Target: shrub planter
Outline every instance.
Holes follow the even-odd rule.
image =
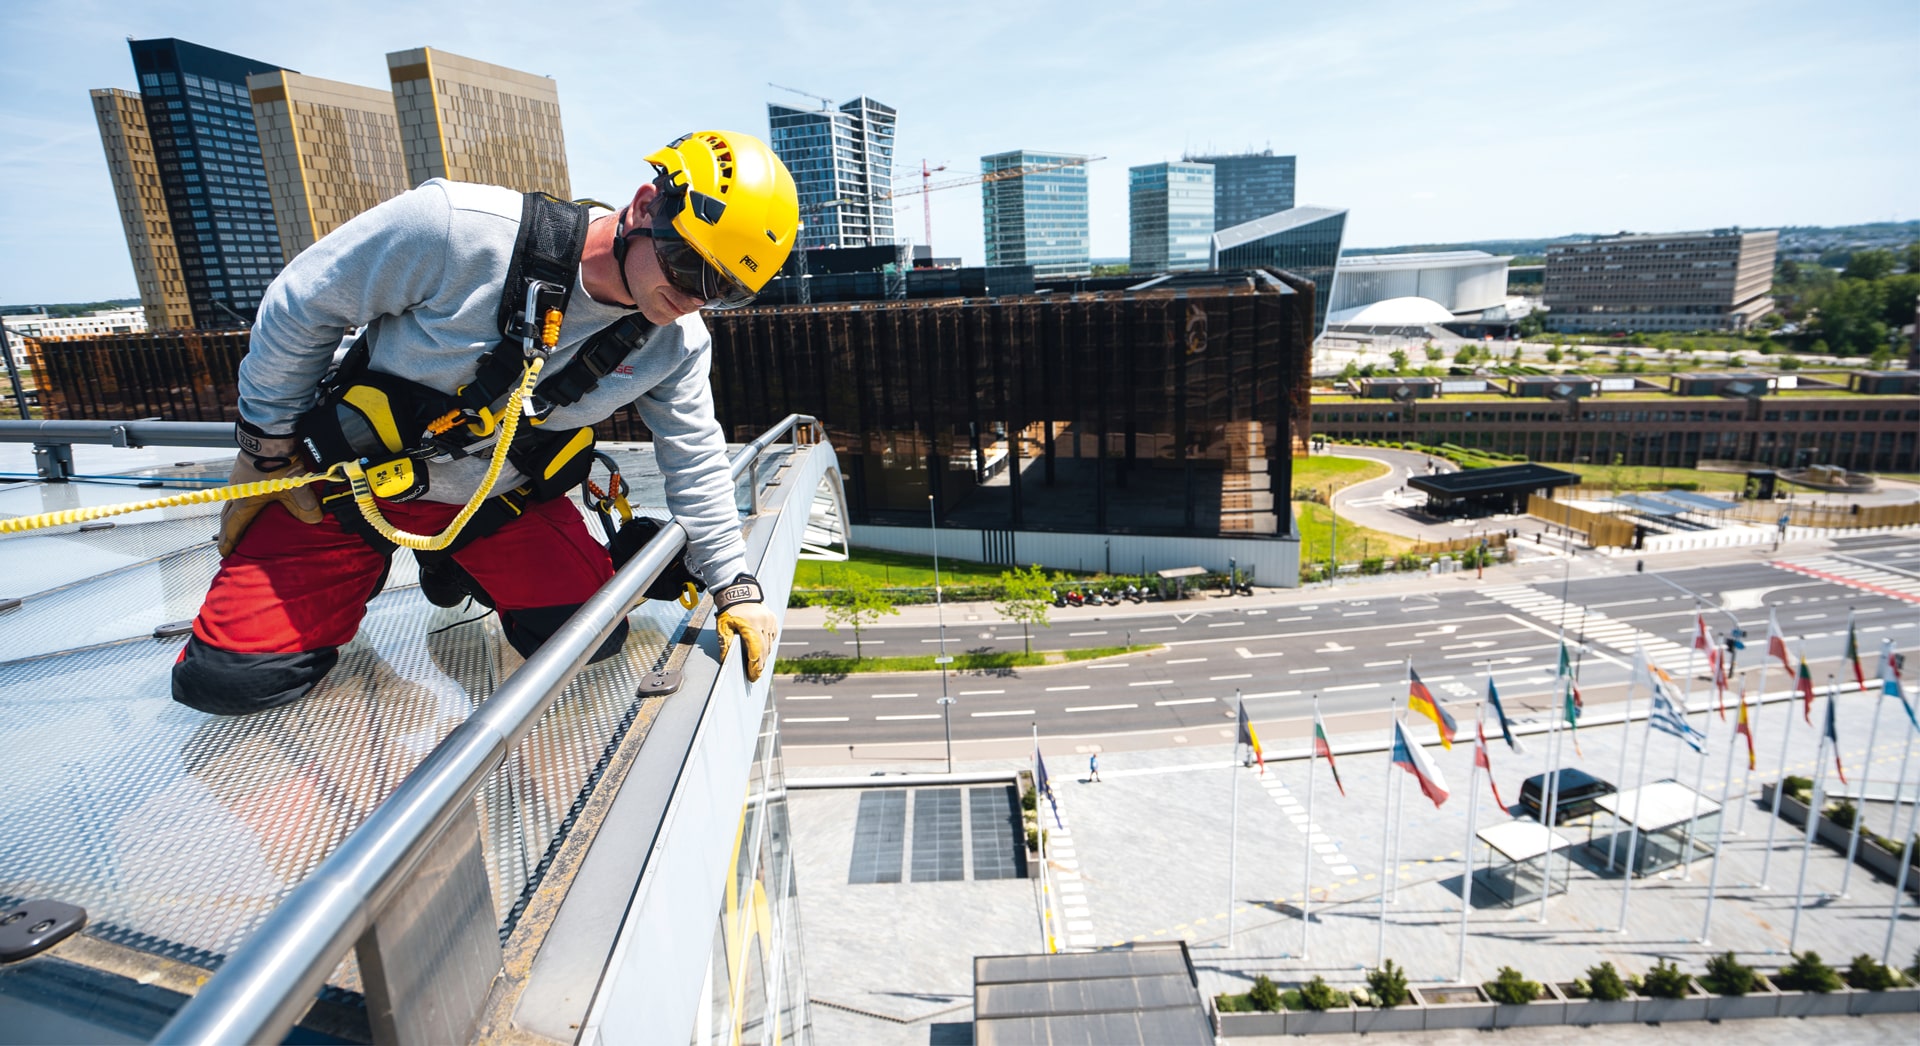
[[[1710,995],[1693,980],[1688,981],[1689,996],[1681,999],[1662,998],[1643,995],[1638,999],[1635,1012],[1636,1020],[1645,1023],[1659,1023],[1673,1021],[1707,1020]]]
[[[1710,995],[1707,1000],[1706,1018],[1710,1020],[1773,1018],[1778,1015],[1780,993],[1765,976],[1761,974],[1754,989],[1744,996],[1726,995]]]
[[[1288,1032],[1287,1019],[1290,1015],[1284,1012],[1261,1012],[1255,1013],[1233,1012],[1221,1012],[1217,1014],[1219,1035],[1224,1038],[1283,1035]]]
[[[1823,993],[1795,991],[1781,991],[1777,1016],[1792,1017],[1845,1015],[1849,1013],[1853,995],[1870,993],[1859,993],[1849,987],[1842,987],[1831,992]]]
[[[1493,1027],[1497,1005],[1491,1002],[1478,985],[1463,986],[1414,987],[1409,990],[1418,1001],[1425,1015],[1424,1030],[1455,1028],[1487,1029]]]
[[[1855,861],[1889,883],[1897,881],[1899,870],[1899,858],[1862,834]],[[1841,827],[1830,818],[1823,816],[1816,836],[1823,844],[1844,854],[1848,847],[1852,829]],[[1804,830],[1807,817],[1807,805],[1789,795],[1781,795],[1780,817]],[[1920,897],[1920,877],[1909,874],[1908,892]],[[1762,804],[1771,804],[1774,784],[1763,784]],[[1915,868],[1920,868],[1920,847],[1908,852],[1909,859]]]
[[[1356,1008],[1350,1004],[1344,1007],[1321,1011],[1309,1010],[1288,1011],[1286,1022],[1286,1033],[1292,1035],[1352,1033],[1356,1026]]]
[[[1920,1011],[1920,987],[1900,987],[1879,991],[1854,991],[1850,997],[1848,1013],[1855,1015],[1890,1013],[1908,1013]]]
[[[1631,1023],[1635,1021],[1635,1010],[1640,997],[1631,993],[1624,1000],[1610,1001],[1589,998],[1581,999],[1572,997],[1570,982],[1557,982],[1555,986],[1566,999],[1564,1023],[1579,1025],[1614,1023]]]
[[[1521,1004],[1495,1003],[1494,1028],[1500,1028],[1562,1024],[1565,1020],[1567,1003],[1554,985],[1548,982],[1541,982],[1541,996],[1531,1003]]]
[[[1426,1017],[1423,1009],[1416,999],[1410,998],[1407,1002],[1393,1007],[1362,1007],[1356,1009],[1354,1030],[1358,1033],[1412,1031],[1424,1030]]]

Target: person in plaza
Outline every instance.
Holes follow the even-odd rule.
[[[713,591],[723,652],[735,638],[744,643],[748,678],[759,678],[776,639],[777,623],[747,567],[725,445],[709,386],[710,337],[699,310],[744,306],[782,265],[797,237],[799,218],[794,179],[763,141],[737,132],[703,130],[648,154],[649,177],[618,212],[495,187],[433,179],[350,220],[292,260],[265,293],[240,370],[234,483],[309,474],[366,452],[392,460],[377,506],[393,527],[428,534],[442,531],[483,486],[496,450],[506,457],[492,492],[444,551],[419,553],[423,592],[444,607],[471,597],[496,611],[509,644],[528,657],[613,574],[612,561],[567,497],[593,463],[591,426],[631,403],[652,434],[670,511],[687,532],[686,568]],[[175,701],[215,714],[248,714],[299,700],[330,671],[385,579],[394,547],[366,520],[347,484],[328,482],[226,504],[221,515],[219,568],[171,676]],[[497,448],[509,394],[522,385],[538,339],[549,350],[510,447]],[[334,352],[352,328],[365,328],[354,349],[336,364]],[[627,634],[623,622],[594,658],[611,657]]]
[[[1100,782],[1098,753],[1091,753],[1089,759],[1089,783]]]

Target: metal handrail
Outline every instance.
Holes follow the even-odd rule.
[[[685,530],[676,522],[666,526],[417,767],[265,920],[157,1036],[156,1042],[208,1044],[280,1040],[306,1010],[332,970],[400,889],[465,803],[528,733],[641,595],[686,544]],[[802,428],[810,442],[819,440],[817,421],[811,416],[791,415],[742,448],[729,465],[733,482],[749,477],[764,452],[790,431],[799,445]],[[757,514],[760,500],[756,487],[750,499]]]
[[[199,422],[69,420],[14,421],[0,421],[0,442],[29,442],[46,445],[92,444],[134,448],[152,445],[170,446],[215,447],[236,450],[233,423]]]

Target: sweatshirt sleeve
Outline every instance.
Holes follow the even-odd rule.
[[[446,273],[452,207],[445,191],[436,179],[395,197],[351,219],[296,256],[266,288],[238,375],[239,413],[245,420],[272,434],[290,433],[299,415],[314,405],[317,387],[347,329],[364,325],[384,315],[399,315],[434,296]]]
[[[725,584],[747,569],[739,519],[724,435],[715,417],[709,378],[711,352],[704,347],[692,352],[668,378],[636,400],[634,405],[653,436],[657,463],[663,477],[668,508],[685,529],[689,538],[688,566],[709,588]]]

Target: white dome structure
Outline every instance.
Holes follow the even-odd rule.
[[[1402,327],[1444,323],[1454,319],[1453,313],[1440,303],[1426,297],[1404,296],[1371,303],[1360,307],[1341,310],[1328,315],[1329,326],[1390,327]]]

